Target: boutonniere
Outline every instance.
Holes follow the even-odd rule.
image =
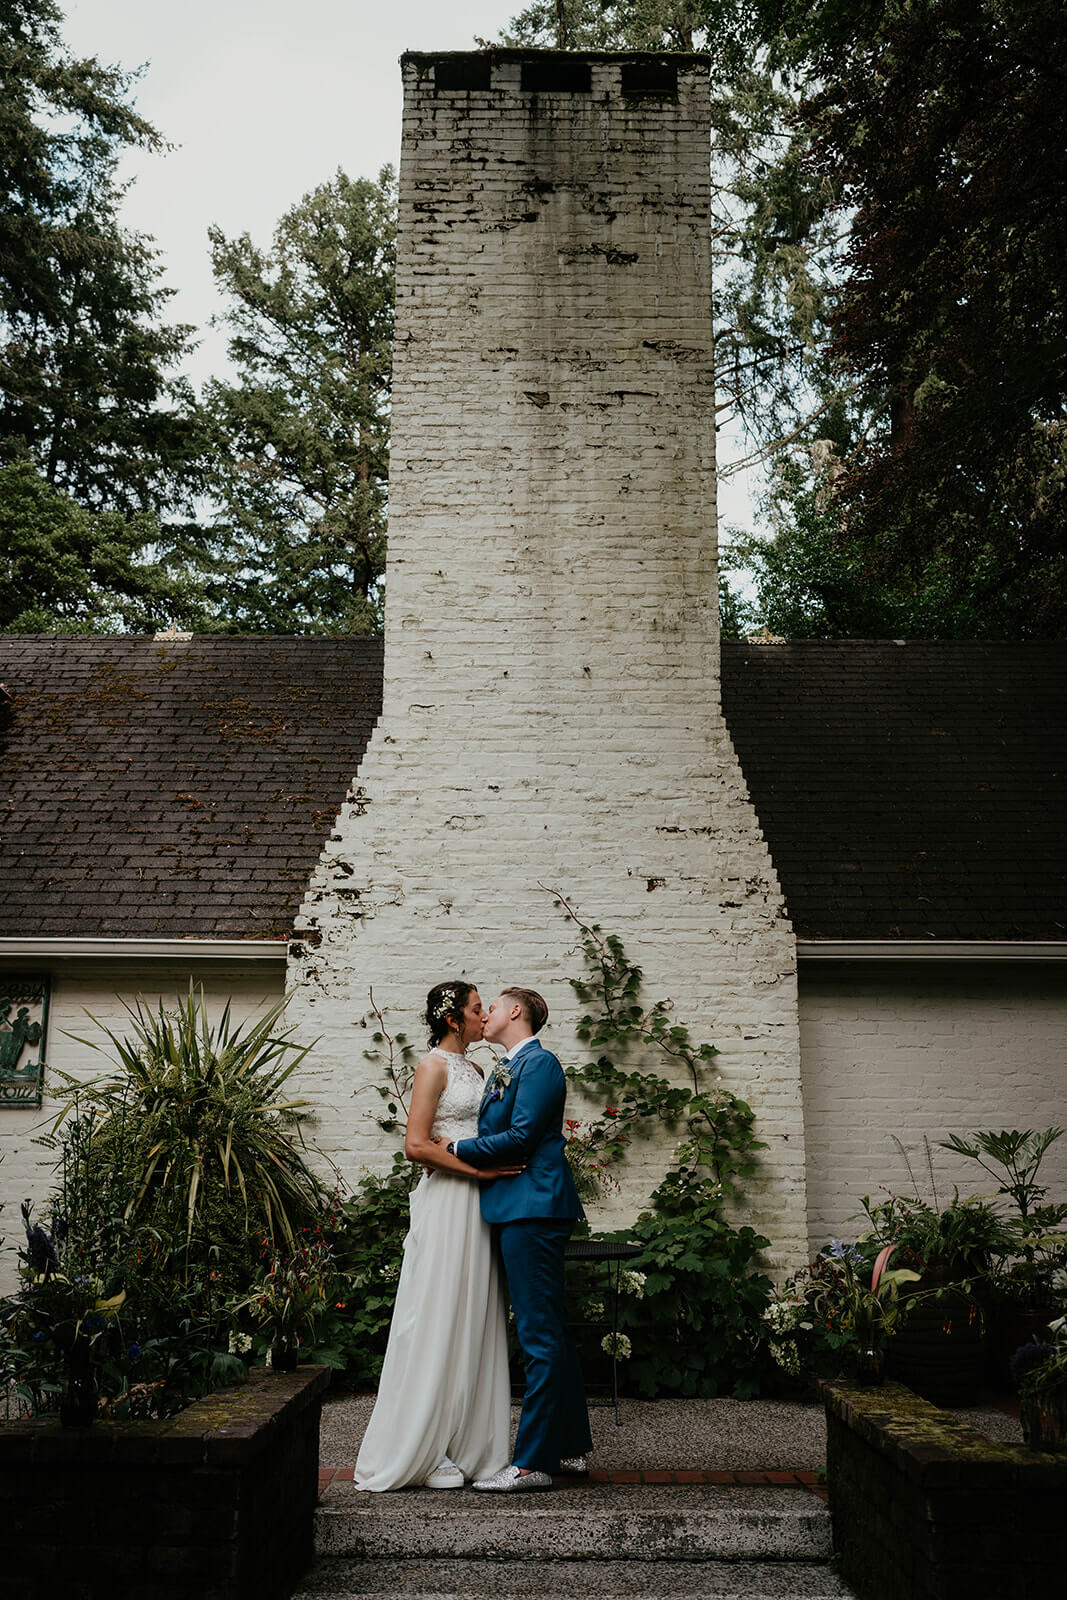
[[[505,1057],[497,1063],[494,1068],[487,1085],[484,1098],[488,1100],[494,1100],[501,1099],[511,1082],[511,1074],[510,1065]]]

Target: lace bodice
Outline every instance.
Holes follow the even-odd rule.
[[[447,1061],[448,1078],[438,1103],[431,1130],[432,1136],[452,1140],[477,1136],[478,1112],[485,1086],[482,1077],[474,1065],[465,1056],[435,1048],[431,1051]]]

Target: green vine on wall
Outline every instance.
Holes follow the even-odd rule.
[[[737,1195],[740,1182],[756,1173],[755,1153],[767,1146],[754,1136],[754,1114],[749,1106],[722,1086],[704,1087],[708,1066],[720,1052],[712,1043],[696,1043],[686,1025],[672,1018],[672,1002],[661,999],[646,1007],[641,1004],[642,968],[629,960],[618,936],[604,935],[599,924],[586,923],[560,891],[547,891],[578,930],[579,944],[590,976],[569,981],[586,1010],[576,1023],[577,1038],[598,1052],[595,1060],[568,1070],[568,1079],[588,1094],[609,1096],[599,1134],[606,1159],[621,1160],[633,1135],[648,1134],[657,1126],[684,1127],[688,1135],[674,1152],[676,1169],[703,1169],[715,1184],[722,1200]],[[678,1086],[656,1072],[628,1070],[617,1063],[615,1055],[635,1052],[648,1052],[687,1073],[692,1086]]]
[[[391,1034],[384,1013],[375,1000],[372,987],[369,991],[371,1013],[377,1021],[372,1037],[372,1049],[363,1051],[363,1059],[380,1066],[387,1081],[372,1087],[386,1103],[386,1114],[378,1118],[378,1125],[387,1133],[397,1132],[406,1124],[408,1112],[407,1097],[413,1081],[416,1063],[416,1052],[404,1033]],[[361,1025],[367,1026],[367,1017],[362,1017]],[[403,1121],[399,1118],[402,1110]]]
[[[741,1398],[758,1392],[767,1361],[760,1320],[772,1288],[757,1259],[770,1242],[746,1224],[739,1225],[725,1212],[742,1204],[744,1182],[757,1171],[757,1153],[767,1146],[755,1136],[753,1109],[717,1080],[708,1084],[709,1068],[719,1052],[713,1044],[696,1042],[668,999],[642,1004],[643,969],[628,958],[621,940],[584,919],[564,894],[546,889],[575,928],[587,975],[569,981],[584,1010],[575,1028],[579,1039],[597,1053],[592,1061],[567,1070],[568,1080],[586,1094],[607,1097],[602,1117],[588,1126],[586,1145],[609,1165],[623,1161],[634,1138],[646,1137],[662,1127],[682,1133],[667,1171],[633,1226],[605,1237],[630,1238],[642,1247],[632,1264],[642,1292],[624,1297],[619,1309],[630,1387],[641,1395],[710,1395],[729,1390]],[[648,1066],[651,1061],[689,1079],[680,1085]]]

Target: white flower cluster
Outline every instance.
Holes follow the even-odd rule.
[[[237,1331],[230,1331],[228,1346],[230,1354],[242,1356],[251,1352],[253,1347],[253,1341],[251,1336]]]
[[[400,1265],[395,1263],[384,1266],[381,1270],[380,1276],[382,1280],[389,1281],[397,1281],[400,1275]]]
[[[779,1341],[771,1341],[770,1350],[772,1357],[777,1364],[792,1376],[799,1377],[801,1370],[801,1361],[799,1347],[794,1339],[787,1339]]]
[[[802,1300],[786,1298],[770,1302],[762,1314],[762,1319],[766,1324],[772,1335],[784,1336],[799,1328],[811,1330],[813,1324],[806,1318],[807,1306]]]
[[[624,1270],[621,1274],[621,1287],[623,1292],[640,1299],[644,1297],[646,1278],[646,1274],[636,1271]]]
[[[603,1318],[605,1310],[604,1302],[600,1301],[591,1301],[585,1302],[584,1309],[586,1317],[589,1321],[596,1321]]]
[[[800,1377],[802,1367],[800,1347],[795,1336],[799,1330],[810,1331],[814,1326],[808,1315],[807,1301],[792,1294],[785,1294],[770,1301],[762,1314],[762,1320],[767,1327],[769,1352],[776,1364],[793,1377]]]
[[[608,1333],[601,1341],[601,1347],[608,1355],[612,1355],[617,1359],[628,1359],[632,1353],[631,1340],[624,1334],[612,1334]]]

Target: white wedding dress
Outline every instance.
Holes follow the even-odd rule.
[[[481,1218],[478,1180],[437,1170],[423,1177],[411,1194],[409,1229],[378,1395],[357,1459],[354,1479],[359,1490],[383,1491],[419,1484],[448,1456],[469,1479],[488,1477],[509,1461],[510,1392],[503,1285],[488,1226]],[[448,1077],[436,1110],[431,1133],[448,1141],[475,1136],[484,1083],[478,1071],[464,1056],[434,1048],[447,1061]]]

